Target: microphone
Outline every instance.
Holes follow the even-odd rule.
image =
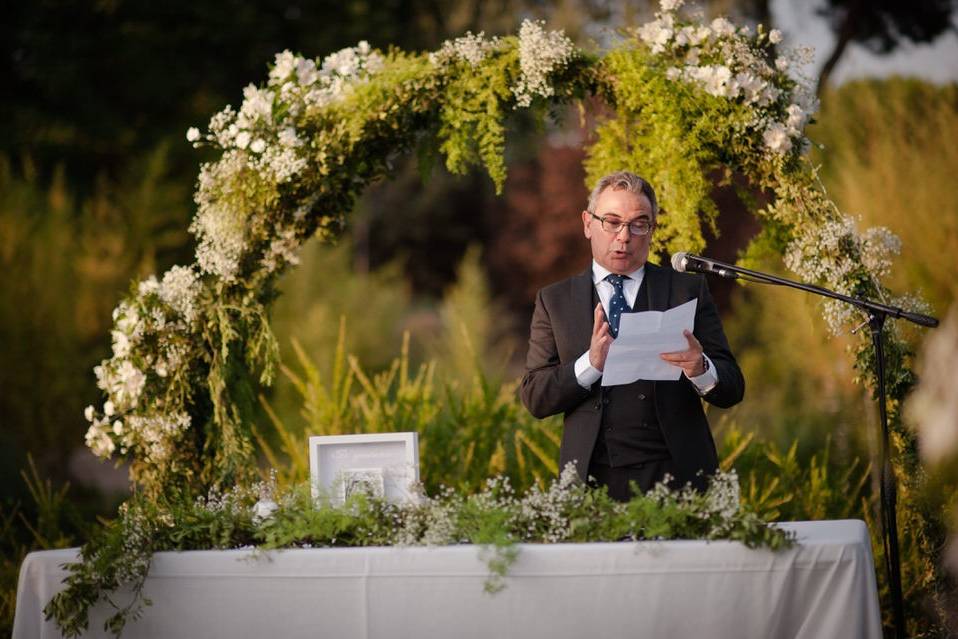
[[[702,257],[685,252],[677,252],[671,256],[671,264],[674,270],[678,272],[694,272],[699,273],[712,274],[729,279],[737,279],[740,275],[733,271],[729,265],[707,258]]]

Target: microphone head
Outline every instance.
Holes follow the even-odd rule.
[[[686,252],[677,252],[672,255],[671,260],[671,264],[673,269],[678,272],[685,272],[687,263],[688,253]]]

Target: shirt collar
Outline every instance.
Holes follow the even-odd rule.
[[[593,258],[592,267],[593,283],[596,284],[604,280],[611,272],[602,266]],[[626,276],[638,282],[643,276],[645,266],[644,264],[633,272],[626,274]]]

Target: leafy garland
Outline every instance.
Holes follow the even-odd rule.
[[[66,636],[79,636],[88,628],[90,608],[103,598],[116,610],[105,622],[105,629],[119,635],[127,622],[138,618],[149,601],[142,594],[154,551],[248,548],[255,553],[274,549],[344,546],[395,546],[477,544],[490,572],[484,588],[492,594],[506,587],[508,570],[519,554],[516,543],[543,543],[677,539],[726,539],[777,550],[792,546],[794,534],[771,526],[741,506],[736,473],[718,473],[704,494],[691,489],[670,490],[663,484],[625,504],[612,500],[604,490],[592,490],[580,482],[571,463],[546,490],[535,486],[522,496],[517,496],[506,477],[491,478],[483,491],[465,497],[449,489],[432,498],[421,493],[415,502],[396,504],[361,493],[352,495],[340,506],[324,498],[315,503],[305,483],[277,496],[275,485],[261,483],[193,499],[187,495],[165,496],[157,501],[139,495],[123,505],[121,518],[101,531],[101,537],[81,550],[83,563],[75,564],[64,591],[54,597],[44,610]],[[125,606],[114,605],[107,595],[123,584],[134,594]]]
[[[875,297],[920,311],[916,300],[891,300],[880,282],[900,244],[885,228],[858,233],[853,222],[829,200],[803,153],[809,144],[802,130],[817,107],[808,80],[789,72],[807,56],[800,50],[774,55],[781,34],[736,26],[721,17],[706,24],[680,16],[681,0],[662,0],[661,12],[602,57],[592,57],[576,49],[564,35],[527,20],[517,36],[490,39],[469,33],[431,54],[379,53],[363,43],[316,61],[286,52],[277,55],[264,86],[247,86],[239,111],[228,107],[213,117],[206,133],[190,128],[187,140],[221,150],[220,158],[201,167],[195,198],[199,210],[190,228],[198,240],[196,262],[137,283],[114,312],[113,355],[94,369],[106,399],[101,408],[87,407],[87,444],[98,456],[127,458],[139,494],[131,504],[159,504],[171,494],[197,495],[252,483],[250,418],[255,387],[272,381],[279,351],[266,319],[278,276],[297,261],[297,249],[312,235],[333,239],[343,230],[346,213],[366,185],[389,174],[392,155],[415,150],[428,159],[438,148],[450,170],[459,174],[481,163],[500,191],[504,180],[505,119],[516,109],[528,108],[541,117],[550,107],[596,94],[615,110],[599,126],[586,163],[589,180],[626,167],[655,183],[665,210],[653,249],[658,255],[704,247],[703,227],[714,227],[717,208],[709,195],[711,174],[740,175],[773,195],[772,203],[756,212],[765,226],[744,259],[778,253],[798,276],[847,294]],[[893,330],[887,335],[889,410],[903,478],[903,516],[923,532],[918,540],[932,563],[942,534],[935,515],[909,506],[922,481],[913,435],[902,426],[899,405],[913,382],[910,347]],[[93,540],[77,570],[108,590],[125,581],[96,562],[97,540]],[[835,332],[847,330],[856,320],[849,308],[826,302],[825,317]],[[863,337],[856,349],[856,365],[872,388],[871,346]],[[60,602],[74,596],[78,611],[90,602],[69,587]],[[120,527],[143,508],[132,506],[120,513]],[[127,550],[140,557],[155,546]]]

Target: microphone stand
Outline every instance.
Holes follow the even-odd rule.
[[[885,321],[889,317],[905,319],[922,326],[937,327],[939,322],[936,318],[861,298],[851,297],[818,286],[806,284],[732,265],[716,262],[712,260],[689,255],[686,259],[705,264],[694,269],[730,279],[742,279],[755,282],[786,286],[849,303],[867,314],[875,355],[881,435],[880,496],[885,566],[891,592],[896,639],[905,639],[906,631],[903,605],[896,508],[897,496],[897,482],[889,459],[889,431],[886,407],[885,368],[882,334]]]

